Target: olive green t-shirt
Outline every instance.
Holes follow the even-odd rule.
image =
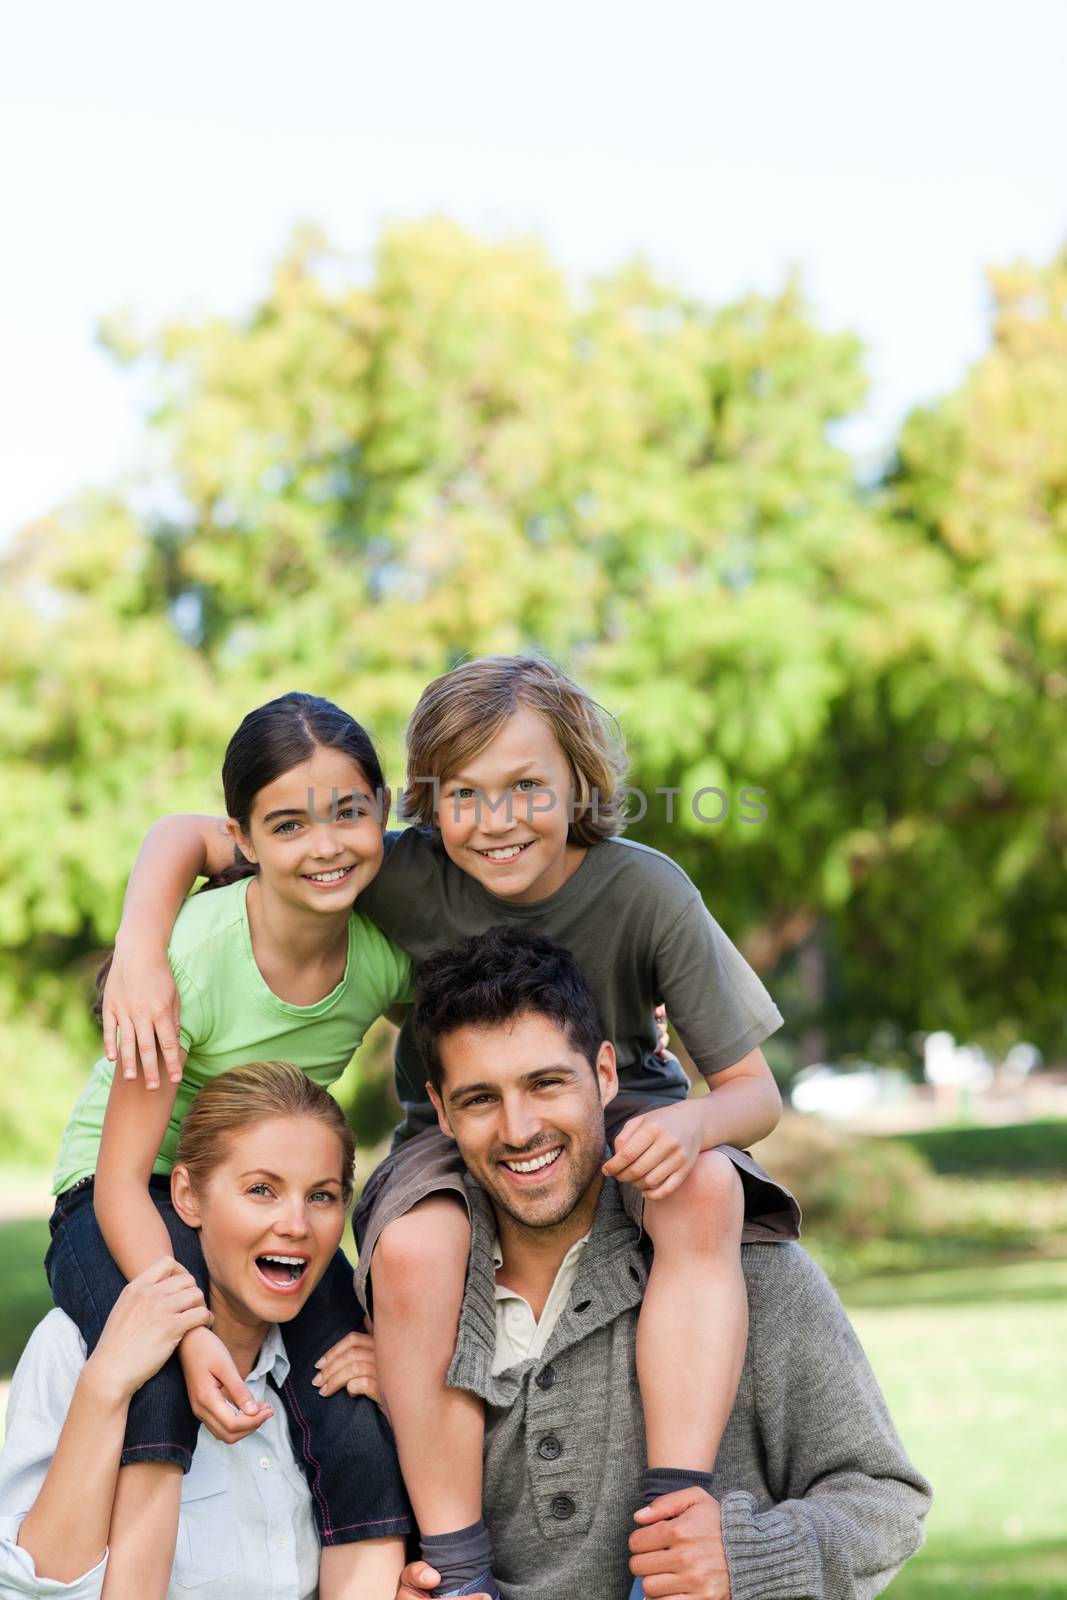
[[[705,907],[697,887],[667,855],[626,839],[610,839],[590,847],[575,872],[555,893],[536,903],[517,904],[496,896],[451,861],[434,833],[414,827],[386,835],[386,858],[381,871],[360,895],[359,908],[418,962],[438,950],[501,923],[520,924],[570,950],[591,986],[605,1032],[617,1051],[620,1087],[660,1100],[684,1100],[690,1084],[676,1059],[663,1062],[656,1055],[655,1005],[663,1000],[671,1023],[701,1073],[709,1077],[738,1061],[783,1024],[781,1015],[760,980]],[[394,1063],[397,1094],[406,1113],[397,1143],[436,1121],[425,1092],[426,1076],[408,1019],[400,1033]]]
[[[180,1126],[193,1096],[204,1083],[235,1066],[259,1060],[288,1060],[318,1083],[326,1087],[340,1077],[371,1023],[395,1002],[411,999],[411,964],[408,957],[358,911],[351,912],[345,973],[334,991],[313,1005],[299,1006],[282,1000],[270,990],[254,960],[246,906],[249,878],[226,887],[195,895],[184,903],[175,924],[168,952],[181,1003],[180,1038],[188,1053],[168,1127],[153,1171],[168,1174],[174,1163]],[[97,1061],[65,1129],[54,1177],[55,1194],[95,1171],[105,1111],[115,1067],[105,1058]]]

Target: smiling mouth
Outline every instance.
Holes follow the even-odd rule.
[[[475,852],[484,860],[506,864],[519,858],[536,841],[530,840],[517,845],[513,845],[486,850],[476,849]]]
[[[302,874],[305,880],[316,884],[329,886],[344,881],[355,869],[355,863],[345,868],[337,869],[318,874]]]
[[[292,1293],[298,1288],[307,1271],[308,1261],[307,1257],[272,1253],[259,1256],[254,1260],[258,1275],[274,1293]]]
[[[563,1145],[537,1151],[526,1157],[516,1158],[503,1158],[498,1164],[505,1168],[513,1178],[523,1183],[534,1183],[544,1181],[553,1175],[563,1151]]]

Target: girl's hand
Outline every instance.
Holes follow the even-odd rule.
[[[86,1362],[86,1370],[101,1389],[119,1403],[126,1403],[137,1389],[158,1372],[187,1333],[194,1328],[206,1328],[212,1319],[203,1295],[191,1274],[168,1256],[153,1263],[125,1286],[112,1308],[96,1348]]]
[[[654,1014],[657,1038],[656,1058],[665,1062],[669,1056],[669,1025],[667,1017],[666,1006],[661,1003],[655,1007]]]
[[[169,1080],[179,1084],[186,1052],[180,1048],[180,999],[165,951],[143,948],[128,950],[117,942],[102,997],[102,1015],[105,1056],[114,1063],[121,1052],[121,1069],[125,1079],[136,1079],[139,1059],[147,1088],[159,1089],[158,1051],[162,1056]]]
[[[377,1378],[373,1336],[365,1333],[351,1332],[329,1349],[316,1363],[317,1375],[311,1380],[322,1396],[330,1395],[344,1388],[351,1395],[366,1395],[385,1410]]]
[[[656,1108],[627,1121],[616,1138],[613,1157],[603,1166],[603,1174],[634,1185],[650,1200],[663,1199],[675,1191],[687,1177],[703,1148],[703,1128],[699,1110],[695,1102],[683,1102],[676,1105]]]
[[[192,1411],[218,1440],[232,1445],[256,1429],[274,1413],[269,1404],[258,1402],[242,1379],[230,1354],[220,1339],[205,1328],[195,1332],[182,1342],[180,1356]]]

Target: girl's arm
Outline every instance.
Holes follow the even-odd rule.
[[[70,1584],[99,1564],[106,1550],[129,1401],[136,1389],[162,1366],[186,1331],[205,1323],[209,1315],[193,1278],[168,1255],[155,1262],[124,1289],[111,1312],[99,1341],[80,1374],[43,1483],[19,1528],[18,1545],[32,1557],[38,1579]],[[17,1412],[10,1431],[17,1432]]]
[[[148,1182],[173,1109],[178,1086],[168,1081],[154,1093],[140,1077],[129,1081],[116,1072],[113,1080],[104,1121],[94,1191],[94,1210],[107,1247],[124,1276],[131,1280],[161,1255],[169,1255],[172,1249],[167,1227],[151,1198]],[[272,1412],[271,1406],[260,1406],[243,1381],[222,1342],[204,1326],[182,1343],[180,1355],[194,1413],[217,1436],[230,1444],[260,1425]]]
[[[223,818],[195,814],[164,816],[147,832],[126,889],[123,915],[103,996],[102,1011],[105,1055],[113,1063],[121,1052],[122,1075],[136,1078],[139,1057],[148,1087],[159,1085],[157,1044],[171,1082],[180,1082],[183,1062],[179,1037],[180,1003],[167,960],[167,949],[176,915],[198,876],[217,874],[233,863],[233,846]]]

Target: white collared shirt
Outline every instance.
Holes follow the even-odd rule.
[[[567,1302],[580,1259],[590,1236],[588,1232],[570,1247],[557,1272],[540,1318],[536,1319],[529,1303],[514,1290],[497,1283],[495,1289],[496,1335],[492,1372],[494,1376],[525,1360],[539,1356],[543,1351]],[[494,1244],[494,1265],[497,1270],[504,1264],[498,1238]]]
[[[267,1392],[268,1374],[280,1386],[288,1375],[289,1364],[277,1325],[271,1327],[246,1383],[257,1400],[269,1399],[275,1415],[235,1445],[222,1444],[201,1425],[190,1470],[183,1478],[177,1546],[167,1600],[313,1600],[317,1594],[320,1551],[307,1484],[293,1456],[284,1410],[276,1394]],[[55,1308],[35,1328],[16,1370],[9,1398],[6,1441],[0,1456],[0,1595],[6,1597],[62,1596],[66,1600],[100,1600],[107,1555],[91,1570],[68,1584],[37,1577],[31,1555],[17,1545],[18,1530],[44,1482],[86,1355],[76,1324]]]

